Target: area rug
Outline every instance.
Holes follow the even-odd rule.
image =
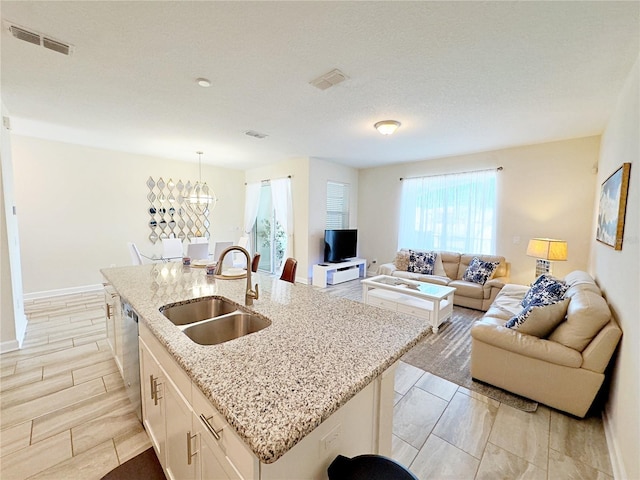
[[[537,409],[538,403],[472,379],[470,373],[471,343],[470,329],[474,322],[481,318],[484,312],[455,306],[451,320],[445,322],[441,325],[437,334],[431,333],[424,338],[413,348],[402,357],[402,361],[471,390],[523,411],[532,412]]]
[[[484,312],[462,307],[455,306],[452,318],[441,325],[437,334],[430,333],[413,348],[402,357],[402,361],[473,391],[491,398],[523,411],[532,412],[536,410],[538,403],[492,386],[472,379],[470,373],[471,341],[470,330],[473,323],[482,317]],[[353,281],[329,287],[325,290],[331,295],[362,302],[362,287],[359,281]]]
[[[157,458],[153,447],[150,448],[141,453],[117,467],[104,476],[101,480],[166,480],[162,467]]]

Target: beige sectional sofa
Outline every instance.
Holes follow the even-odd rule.
[[[502,256],[467,254],[443,251],[438,253],[436,260],[434,274],[428,275],[407,271],[409,250],[401,249],[397,254],[394,262],[380,265],[378,269],[378,274],[389,275],[441,285],[446,285],[457,288],[454,297],[454,304],[460,306],[486,311],[492,303],[501,289],[509,280],[509,265]],[[492,277],[484,285],[462,280],[464,273],[474,257],[484,261],[500,262]]]
[[[605,378],[605,371],[614,353],[622,334],[611,313],[606,301],[592,278],[586,272],[574,271],[563,279],[570,286],[564,295],[566,314],[561,314],[557,326],[550,325],[551,333],[542,338],[505,327],[505,323],[524,308],[520,304],[529,287],[508,284],[501,291],[483,318],[472,327],[471,376],[476,379],[580,417],[587,413]]]

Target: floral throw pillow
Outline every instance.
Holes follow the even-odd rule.
[[[541,274],[535,281],[525,295],[520,304],[525,308],[531,305],[548,305],[562,299],[569,287],[566,283],[551,276],[546,274]]]
[[[407,271],[409,272],[432,275],[434,274],[434,267],[437,253],[433,252],[416,252],[412,250],[409,250],[409,262]]]
[[[481,260],[477,257],[474,257],[467,268],[463,276],[462,280],[484,285],[488,279],[492,276],[499,264],[499,262],[486,262]]]

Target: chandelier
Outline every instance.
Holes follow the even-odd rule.
[[[193,185],[188,193],[187,202],[188,207],[193,211],[204,215],[215,207],[217,200],[214,192],[209,187],[206,182],[202,182],[201,175],[201,157],[203,153],[202,151],[197,151],[199,162],[199,180]]]

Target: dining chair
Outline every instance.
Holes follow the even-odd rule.
[[[255,253],[257,254],[254,254],[251,267],[251,271],[253,272],[257,272],[261,255],[259,253]]]
[[[285,263],[280,279],[281,280],[293,283],[295,283],[295,279],[297,267],[297,259],[289,257],[285,262]]]
[[[216,262],[218,261],[221,254],[225,249],[233,245],[233,241],[215,242],[213,252],[213,261]],[[232,259],[232,255],[226,255],[224,262],[224,266],[229,267],[233,265]]]
[[[135,244],[131,242],[127,242],[128,249],[130,254],[132,265],[141,265],[143,264],[143,260],[141,255],[140,252]]]
[[[187,256],[191,258],[191,260],[207,260],[209,257],[209,243],[192,243],[187,245]]]
[[[183,254],[183,248],[182,241],[178,238],[166,238],[162,239],[163,251],[162,257],[164,261],[171,260],[177,260],[182,258]]]

